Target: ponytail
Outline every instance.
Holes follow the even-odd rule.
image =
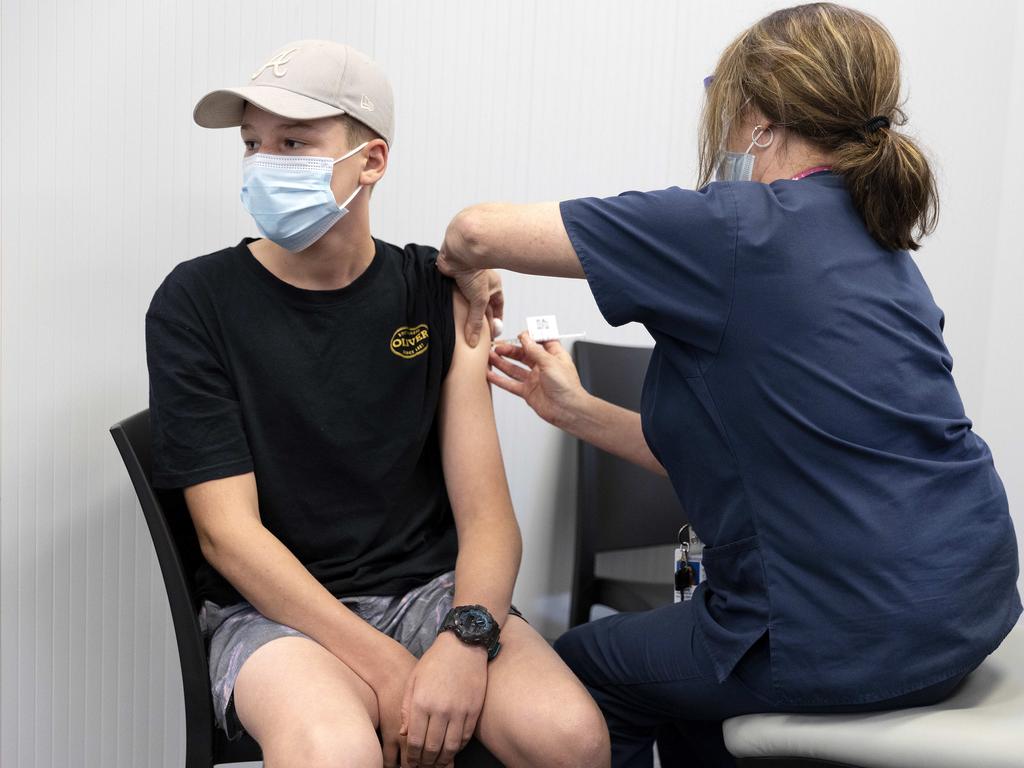
[[[885,124],[873,126],[838,146],[834,154],[833,171],[842,176],[856,208],[863,218],[869,233],[882,245],[891,250],[917,250],[922,236],[932,233],[937,222],[939,206],[936,182],[926,157],[912,139],[890,127],[886,119]]]

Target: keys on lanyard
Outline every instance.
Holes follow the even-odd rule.
[[[674,583],[675,587],[674,602],[687,601],[691,599],[698,584],[705,580],[705,576],[702,566],[702,553],[703,545],[693,532],[690,524],[685,524],[680,530],[678,536],[679,546],[675,549],[674,566]]]

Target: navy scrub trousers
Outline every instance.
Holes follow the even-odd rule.
[[[855,712],[923,706],[941,701],[953,692],[966,673],[912,693],[870,704],[804,708],[778,704],[773,698],[766,636],[756,643],[726,680],[719,684],[709,658],[695,629],[691,601],[640,613],[619,614],[576,627],[557,640],[555,649],[592,694],[606,718],[612,740],[612,765],[616,768],[651,768],[653,759],[651,746],[657,741],[662,768],[716,768],[736,765],[723,743],[722,721],[730,717],[759,712]]]

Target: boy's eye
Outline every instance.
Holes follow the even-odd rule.
[[[256,143],[254,140],[243,140],[243,144],[247,150],[251,151],[255,149]]]
[[[303,146],[303,142],[298,141],[290,139],[286,139],[284,142],[285,146],[290,149],[295,149]]]

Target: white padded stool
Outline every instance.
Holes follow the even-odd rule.
[[[743,768],[812,768],[828,766],[866,768],[1024,768],[1024,624],[1022,620],[997,649],[964,682],[950,698],[934,706],[886,712],[834,715],[757,714],[732,718],[724,723],[725,744]]]

